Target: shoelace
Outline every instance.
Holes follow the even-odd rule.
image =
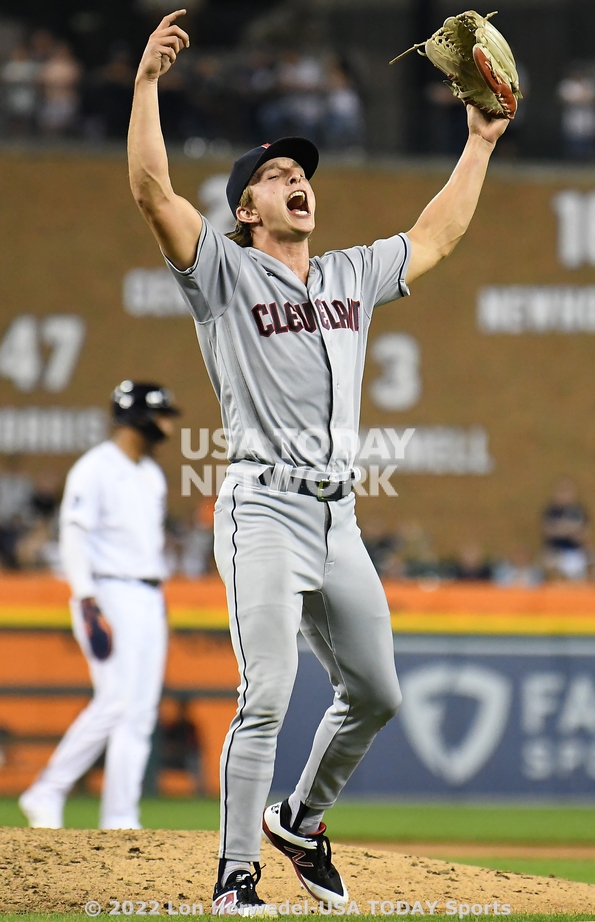
[[[254,873],[246,872],[239,872],[236,884],[237,892],[242,894],[242,901],[251,904],[263,904],[264,902],[258,896],[255,889],[261,878],[261,865],[255,861],[254,865],[255,869]]]
[[[328,837],[324,835],[321,835],[317,840],[317,856],[320,867],[324,875],[329,879],[337,871],[332,864],[332,851],[330,841]]]

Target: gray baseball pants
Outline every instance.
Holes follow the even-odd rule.
[[[300,801],[318,811],[331,807],[381,728],[397,711],[402,697],[395,669],[389,610],[383,587],[364,547],[354,513],[355,495],[328,504],[312,497],[261,486],[256,479],[266,466],[245,462],[231,464],[215,507],[215,558],[227,590],[232,641],[240,672],[238,709],[226,737],[221,758],[221,829],[220,858],[257,861],[260,854],[262,816],[273,775],[277,736],[288,707],[298,665],[297,635],[300,630],[330,677],[335,695],[317,730],[312,749],[296,789]]]

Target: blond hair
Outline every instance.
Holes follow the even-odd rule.
[[[226,235],[230,239],[242,247],[247,247],[252,246],[252,232],[251,225],[242,222],[236,219],[236,225],[234,230]],[[250,186],[247,186],[244,190],[237,207],[251,207],[253,203]]]

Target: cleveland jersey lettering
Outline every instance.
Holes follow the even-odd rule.
[[[268,305],[261,303],[256,305],[251,309],[260,336],[268,338],[273,334],[279,334],[291,331],[297,333],[304,331],[312,333],[317,329],[316,316],[311,303],[293,304],[286,302],[281,309],[274,301]],[[332,311],[326,301],[316,299],[315,304],[322,328],[329,330],[347,329],[359,332],[359,318],[360,302],[349,298],[347,307],[341,300],[335,299],[331,301]]]

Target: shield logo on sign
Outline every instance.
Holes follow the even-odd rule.
[[[491,669],[472,665],[460,666],[455,664],[443,663],[419,668],[406,674],[401,681],[403,696],[401,717],[405,732],[416,754],[431,772],[453,786],[461,785],[475,776],[493,754],[506,728],[512,697],[512,683],[504,676]],[[463,739],[450,747],[444,737],[444,724],[448,696],[466,697],[474,700],[477,704],[474,718]]]

